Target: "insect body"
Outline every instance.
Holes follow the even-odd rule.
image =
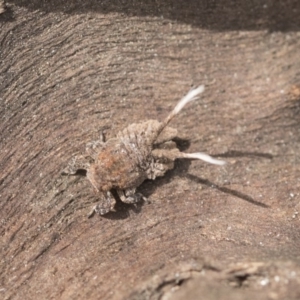
[[[187,103],[197,99],[197,96],[204,91],[204,85],[192,90],[184,97],[179,102],[173,110],[165,120],[161,122],[154,120],[150,120],[135,124],[130,125],[118,133],[116,137],[112,138],[105,142],[103,137],[99,140],[87,144],[86,148],[87,156],[77,156],[73,158],[64,172],[68,174],[75,174],[79,168],[87,170],[87,177],[101,197],[101,201],[94,207],[90,215],[95,212],[101,215],[105,214],[114,209],[115,201],[111,191],[115,190],[123,202],[128,203],[135,203],[145,198],[140,194],[136,192],[136,188],[146,179],[154,179],[159,176],[163,176],[166,171],[173,168],[175,159],[185,158],[188,159],[200,159],[213,164],[222,165],[226,162],[215,159],[204,153],[186,153],[180,152],[173,140],[177,135],[177,130],[168,126],[173,117],[178,114]]]

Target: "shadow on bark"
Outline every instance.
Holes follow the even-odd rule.
[[[173,1],[169,0],[165,1],[160,0],[156,1],[147,0],[143,1],[134,0],[128,1],[116,0],[104,1],[90,0],[84,1],[74,0],[62,1],[56,0],[44,1],[34,0],[30,1],[22,0],[13,0],[9,2],[19,6],[23,6],[32,10],[41,10],[47,13],[52,12],[61,11],[70,14],[85,14],[89,12],[96,12],[101,14],[112,13],[118,13],[125,14],[129,16],[150,17],[157,17],[177,21],[195,26],[212,30],[260,30],[265,29],[271,31],[298,31],[300,28],[300,20],[299,16],[300,6],[300,2],[296,0],[278,1],[274,0],[270,0],[262,2],[258,0],[250,1],[225,0],[219,1],[203,0]],[[9,21],[13,20],[13,11],[9,6],[7,12],[2,16],[2,20]]]

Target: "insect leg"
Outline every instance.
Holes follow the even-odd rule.
[[[74,175],[80,169],[86,170],[89,168],[90,164],[88,160],[82,155],[78,155],[78,156],[73,157],[69,162],[67,167],[63,170],[63,173],[66,174]]]
[[[103,215],[113,210],[116,202],[113,196],[109,190],[104,196],[102,201],[101,201],[95,206],[93,208],[89,214],[88,213],[88,217],[92,217],[94,214],[95,213],[99,213],[97,214]]]
[[[138,193],[136,193],[136,189],[134,188],[130,188],[123,190],[117,189],[117,192],[122,202],[130,204],[136,203],[140,201],[142,199],[146,201],[147,200],[142,194]]]

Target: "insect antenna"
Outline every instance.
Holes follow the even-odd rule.
[[[198,95],[204,92],[205,88],[204,89],[204,85],[200,85],[200,86],[196,88],[189,91],[178,103],[172,111],[164,121],[162,122],[161,123],[159,130],[158,130],[156,138],[159,136],[162,131],[170,122],[183,108],[186,104],[190,102],[198,99]]]

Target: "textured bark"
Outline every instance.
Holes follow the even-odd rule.
[[[6,0],[6,9],[0,16],[0,223],[0,294],[2,299],[199,299],[299,299],[300,245],[299,194],[300,110],[300,31],[300,1],[232,1],[141,1],[38,1]],[[202,99],[184,110],[172,124],[190,142],[180,145],[190,152],[200,151],[219,156],[229,162],[224,168],[198,162],[179,161],[165,177],[143,183],[139,189],[152,203],[135,206],[117,203],[115,212],[103,217],[96,216],[90,219],[85,217],[98,199],[84,176],[62,176],[61,172],[72,155],[82,151],[87,142],[97,139],[103,129],[109,138],[131,123],[151,118],[162,120],[191,86],[200,84],[207,86]]]
[[[0,0],[0,14],[2,14],[5,10],[5,5],[4,1]]]

